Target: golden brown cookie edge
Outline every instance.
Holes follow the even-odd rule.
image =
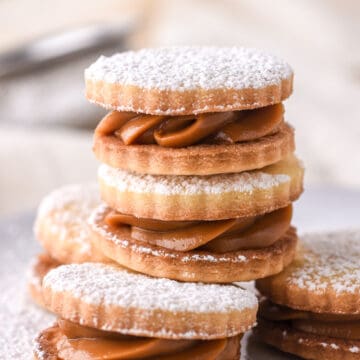
[[[223,254],[201,251],[182,252],[174,251],[134,240],[130,237],[127,229],[120,230],[113,232],[104,222],[105,215],[112,209],[99,207],[99,212],[94,212],[90,225],[100,251],[121,265],[139,272],[156,277],[164,277],[180,281],[215,283],[229,283],[239,281],[247,281],[257,279],[280,272],[292,261],[295,256],[297,237],[295,228],[291,227],[284,236],[271,246],[262,249],[246,250]]]
[[[186,115],[209,112],[220,112],[251,109],[267,106],[278,103],[289,97],[292,93],[293,81],[293,73],[288,78],[284,79],[278,84],[256,89],[252,88],[240,89],[200,89],[182,91],[172,90],[161,90],[154,88],[149,89],[125,84],[105,82],[101,80],[85,79],[86,93],[86,98],[90,101],[108,109],[158,115]]]
[[[164,175],[207,175],[247,171],[261,168],[279,161],[295,151],[294,130],[290,125],[284,123],[276,134],[269,135],[257,140],[243,143],[227,145],[197,145],[181,149],[167,148],[156,145],[124,145],[116,136],[94,136],[93,150],[98,160],[112,167],[145,174]]]
[[[359,353],[352,353],[349,349],[353,346],[357,346],[360,350],[360,341],[332,338],[304,332],[293,328],[280,322],[275,322],[260,319],[256,328],[255,327],[255,332],[261,340],[270,345],[277,348],[282,351],[296,355],[306,359],[321,360],[325,359],[340,360],[355,360],[359,359]]]

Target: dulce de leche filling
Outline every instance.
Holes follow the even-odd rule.
[[[276,132],[283,121],[284,108],[281,103],[258,109],[239,111],[211,113],[207,113],[195,115],[177,116],[162,116],[142,114],[131,112],[123,112],[113,111],[104,117],[95,130],[96,136],[105,136],[114,135],[120,139],[125,145],[138,144],[156,144],[166,147],[184,147],[200,143],[229,144],[254,140]]]
[[[48,329],[47,339],[57,351],[57,358],[65,360],[106,360],[151,359],[171,360],[184,359],[213,359],[222,360],[234,359],[238,353],[241,336],[229,338],[208,341],[194,340],[174,340],[128,336],[113,332],[104,331],[82,326],[59,318],[57,326]]]
[[[289,228],[292,215],[292,205],[286,207],[261,216],[233,219],[213,221],[162,221],[158,220],[137,218],[133,216],[120,213],[113,211],[106,216],[105,221],[109,226],[117,228],[125,226],[130,227],[130,232],[133,239],[169,249],[183,252],[197,249],[211,251],[217,253],[223,253],[247,249],[255,249],[267,247],[273,244],[283,236]]]
[[[272,321],[284,321],[289,323],[294,328],[309,333],[343,339],[360,340],[360,314],[342,314],[316,313],[305,311],[296,310],[283,306],[278,305],[267,300],[260,302],[259,313],[259,317]]]

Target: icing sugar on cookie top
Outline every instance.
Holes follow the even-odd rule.
[[[99,168],[98,175],[100,179],[122,191],[128,191],[140,193],[145,193],[150,192],[158,194],[176,195],[177,194],[200,194],[202,193],[215,194],[237,191],[250,193],[256,189],[267,189],[278,186],[281,184],[290,182],[290,176],[286,174],[269,174],[259,171],[236,173],[223,175],[201,176],[182,176],[160,175],[137,174],[118,169],[113,168],[103,163]]]
[[[185,312],[190,311],[202,313],[209,312],[219,312],[240,311],[246,309],[252,309],[257,307],[257,299],[252,293],[235,286],[227,286],[211,284],[193,283],[184,283],[162,278],[152,278],[143,274],[132,273],[110,265],[91,263],[64,265],[48,273],[44,279],[43,285],[45,289],[49,288],[54,292],[70,292],[76,297],[89,304],[96,305],[102,304],[118,306],[126,308],[137,308],[151,310],[160,309],[173,312]]]
[[[322,291],[329,286],[337,293],[360,293],[360,231],[341,231],[324,234],[310,234],[303,237],[302,240],[305,248],[304,259],[304,265],[300,267],[296,267],[292,273],[289,281],[302,288],[307,288],[311,291]]]
[[[100,203],[100,198],[98,192],[97,183],[89,183],[87,184],[73,184],[64,186],[53,191],[43,199],[38,208],[38,216],[46,216],[51,213],[61,210],[62,214],[64,218],[69,215],[69,221],[74,220],[73,213],[71,216],[65,212],[65,210],[75,206],[80,213],[86,216]]]
[[[252,48],[235,47],[229,48],[203,47],[174,47],[170,48],[144,49],[137,51],[132,51],[116,54],[110,57],[102,56],[84,72],[86,79],[101,80],[110,83],[119,83],[123,85],[133,85],[141,88],[162,90],[181,91],[200,89],[257,89],[280,84],[282,80],[289,79],[293,74],[291,67],[284,61],[274,56]]]
[[[87,228],[84,224],[94,208],[101,203],[97,185],[94,183],[88,183],[86,184],[77,184],[67,185],[57,189],[46,196],[42,201],[39,206],[37,214],[37,219],[34,226],[35,233],[39,233],[42,222],[50,216],[52,220],[48,230],[50,235],[53,234],[61,244],[62,241],[69,242],[68,238],[79,245],[78,250],[82,253],[87,253],[91,250],[91,246],[89,242],[89,233]]]

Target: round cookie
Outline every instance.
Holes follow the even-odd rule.
[[[199,339],[206,340],[232,337],[245,332],[255,324],[257,305],[257,299],[252,293],[233,285],[223,285],[192,283],[182,283],[167,279],[158,279],[131,272],[117,266],[97,263],[84,263],[61,266],[49,272],[43,280],[43,291],[45,304],[49,309],[65,319],[75,323],[107,331],[119,332],[125,335],[152,337],[167,339]]]
[[[281,273],[265,279],[257,280],[256,285],[259,291],[270,300],[261,303],[259,316],[257,332],[263,341],[284,351],[289,352],[307,359],[321,360],[327,358],[337,360],[354,360],[360,358],[360,261],[360,233],[356,231],[340,231],[331,233],[313,234],[303,236],[296,259]]]
[[[257,249],[240,250],[222,253],[218,253],[207,250],[175,251],[131,238],[130,228],[125,226],[117,228],[109,226],[105,220],[111,209],[104,205],[96,209],[88,221],[93,232],[94,242],[101,252],[116,262],[126,267],[145,274],[157,277],[163,277],[183,281],[188,281],[212,283],[225,283],[254,280],[280,272],[292,261],[295,255],[297,237],[295,229],[291,227],[280,239],[270,246]]]
[[[255,140],[232,144],[202,144],[179,148],[170,148],[157,145],[146,145],[138,144],[126,145],[117,137],[113,135],[95,135],[93,149],[98,160],[112,167],[140,173],[159,175],[208,175],[226,173],[233,173],[258,169],[277,162],[295,151],[294,130],[287,124],[282,124],[277,132],[267,135]]]
[[[43,299],[42,288],[42,281],[45,275],[51,270],[62,265],[45,253],[41,253],[31,263],[29,268],[28,277],[28,289],[31,297],[39,306],[45,307]]]
[[[265,279],[258,280],[256,285],[260,292],[275,303],[287,306],[296,309],[322,313],[349,314],[360,313],[360,231],[340,231],[323,234],[310,234],[302,237],[298,254],[294,262],[281,273]]]
[[[288,205],[299,197],[303,188],[303,168],[299,160],[293,155],[281,161],[260,170],[240,173],[208,176],[177,176],[143,175],[112,168],[107,165],[101,165],[98,174],[101,198],[111,207],[122,213],[129,214],[142,218],[150,218],[164,220],[216,220],[252,216],[263,214]]]
[[[173,47],[124,52],[108,57],[102,56],[85,71],[86,91],[86,97],[92,102],[109,109],[160,115],[181,115],[250,109],[263,107],[280,102],[288,97],[292,91],[293,73],[289,65],[276,57],[256,49],[236,47],[230,48],[202,47]]]
[[[87,226],[87,220],[93,210],[101,204],[96,184],[76,184],[62,187],[52,192],[43,199],[39,207],[34,227],[35,236],[49,255],[60,263],[74,263],[91,261],[96,262],[106,262],[110,261],[92,247],[91,233]]]
[[[360,357],[360,340],[351,340],[322,336],[301,331],[282,323],[268,321],[261,319],[259,320],[255,331],[262,340],[268,344],[273,346],[285,352],[291,353],[306,359],[319,360],[323,359],[340,360],[358,360]]]

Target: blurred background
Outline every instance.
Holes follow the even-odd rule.
[[[35,208],[42,196],[55,187],[66,183],[95,180],[97,164],[91,150],[92,131],[105,112],[84,100],[83,70],[101,54],[153,46],[188,45],[250,46],[262,48],[286,59],[295,69],[295,92],[286,103],[286,119],[296,127],[298,153],[306,164],[306,186],[326,184],[346,188],[360,188],[360,2],[356,0],[276,0],[147,0],[61,0],[0,0],[0,216]]]

